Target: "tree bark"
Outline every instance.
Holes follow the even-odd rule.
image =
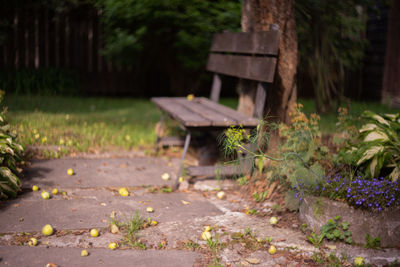
[[[388,27],[386,49],[384,72],[382,91],[382,102],[383,102],[395,107],[400,107],[400,49],[399,51],[400,43],[400,1],[391,1],[390,11],[389,12]]]
[[[288,113],[290,105],[296,102],[297,94],[296,78],[298,57],[297,41],[297,37],[294,8],[294,0],[244,0],[242,11],[242,32],[268,31],[271,24],[278,24],[281,35],[279,47],[279,54],[274,83],[268,86],[265,110],[264,114],[267,114],[269,120],[284,122],[288,122]],[[254,102],[256,87],[255,83],[242,80],[239,84],[240,95],[239,100],[238,111],[242,112],[249,115],[253,115],[254,107]]]

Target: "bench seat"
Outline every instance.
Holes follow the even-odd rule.
[[[250,116],[245,115],[235,110],[212,101],[204,97],[195,97],[192,101],[184,97],[155,97],[151,99],[156,106],[165,112],[171,117],[179,122],[186,129],[196,128],[197,131],[202,129],[207,130],[211,128],[215,130],[219,130],[218,128],[224,129],[231,126],[241,126],[244,128],[255,128],[259,122],[259,120]]]

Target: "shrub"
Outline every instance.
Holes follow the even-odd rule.
[[[17,175],[20,173],[20,169],[18,169],[17,164],[21,159],[23,151],[23,147],[19,144],[15,142],[15,134],[10,131],[10,125],[5,121],[5,116],[6,108],[0,114],[0,198],[16,197],[17,193],[20,189],[21,184],[20,180]],[[0,104],[3,99],[4,92],[0,90]]]
[[[400,113],[394,114],[377,114],[370,111],[364,111],[360,118],[365,122],[361,128],[356,130],[350,125],[353,125],[353,120],[347,117],[347,111],[342,109],[338,124],[349,133],[344,145],[338,154],[338,162],[345,163],[350,165],[356,167],[358,171],[362,172],[363,176],[368,179],[381,176],[389,178],[393,181],[396,181],[400,175]]]

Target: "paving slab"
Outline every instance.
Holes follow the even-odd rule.
[[[50,224],[57,229],[85,229],[95,227],[106,227],[108,223],[107,219],[112,211],[129,218],[137,211],[144,217],[148,216],[160,222],[187,220],[199,217],[219,215],[223,213],[218,208],[204,198],[199,194],[169,193],[144,193],[132,196],[124,197],[117,195],[110,191],[106,190],[91,190],[97,193],[88,198],[78,198],[64,199],[57,197],[52,199],[44,200],[40,198],[40,192],[31,192],[26,194],[22,197],[8,201],[0,202],[0,217],[8,220],[0,220],[0,226],[1,232],[40,231],[45,224]],[[153,213],[146,212],[146,208],[150,206],[154,209]],[[190,205],[183,204],[182,200],[188,202],[190,202]]]
[[[81,249],[71,248],[54,248],[38,247],[14,246],[0,246],[0,266],[10,266],[27,267],[46,266],[46,264],[51,262],[57,264],[58,267],[65,267],[72,266],[76,267],[99,266],[124,266],[147,267],[172,266],[170,267],[185,266],[193,266],[195,262],[201,255],[195,252],[174,250],[122,250],[96,249],[88,249],[89,256],[85,257],[80,257]]]
[[[103,187],[112,186],[116,187],[127,186],[156,185],[173,185],[173,180],[165,181],[161,179],[161,175],[166,172],[170,173],[172,178],[176,171],[176,164],[161,158],[145,157],[138,157],[134,158],[65,158],[54,160],[36,160],[32,161],[32,165],[24,171],[24,176],[22,183],[23,188],[30,188],[35,184],[43,187]],[[68,177],[67,172],[68,168],[72,168],[76,174]]]

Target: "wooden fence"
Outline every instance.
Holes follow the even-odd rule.
[[[92,6],[81,6],[65,13],[57,13],[45,8],[18,8],[13,11],[12,26],[7,34],[6,40],[0,47],[0,69],[14,70],[23,69],[58,68],[73,69],[79,71],[86,94],[107,95],[140,95],[145,92],[135,91],[132,71],[128,69],[122,69],[102,56],[103,41],[102,30],[100,19],[101,13]]]

